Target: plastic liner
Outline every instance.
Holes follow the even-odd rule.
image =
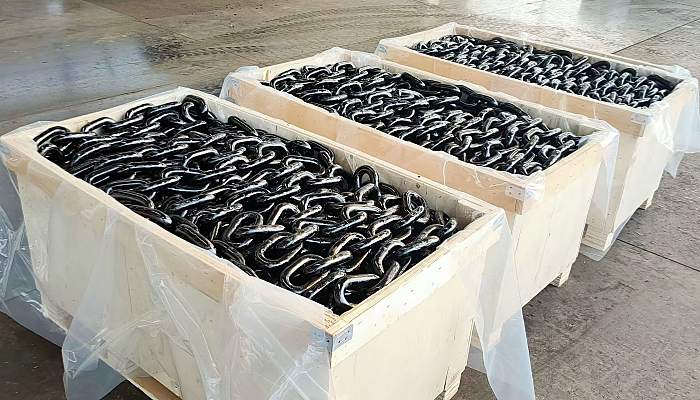
[[[246,95],[260,91],[270,91],[279,96],[284,96],[293,104],[314,108],[330,117],[326,121],[319,118],[317,126],[321,129],[327,126],[332,128],[337,142],[361,149],[365,144],[361,136],[356,134],[358,129],[369,129],[360,123],[345,119],[345,126],[339,126],[331,121],[330,114],[325,110],[307,103],[293,95],[260,85],[259,81],[268,81],[278,74],[291,68],[298,68],[304,65],[327,65],[342,61],[349,61],[358,66],[374,66],[393,72],[408,71],[419,78],[438,79],[427,73],[384,60],[373,54],[347,50],[340,48],[332,48],[314,56],[291,62],[263,68],[252,66],[240,68],[226,77],[219,97],[238,103],[247,104]],[[479,196],[492,204],[514,211],[498,201],[504,195],[522,202],[536,202],[542,199],[546,190],[547,174],[549,169],[527,176],[519,175],[465,163],[450,154],[439,152],[430,152],[416,144],[383,134],[386,139],[395,144],[386,148],[386,160],[399,159],[410,159],[426,165],[425,154],[430,154],[433,173],[429,178],[440,183],[450,186],[449,181],[455,179],[467,179],[479,188]],[[533,117],[540,118],[550,127],[558,127],[584,136],[581,146],[601,146],[603,155],[602,161],[589,213],[602,219],[607,214],[611,196],[619,136],[619,131],[606,122],[520,100],[512,96],[493,92],[475,84],[439,77],[441,81],[468,86],[475,91],[489,95],[499,100],[516,104]],[[472,172],[470,176],[454,177],[454,167],[458,166],[463,172],[466,164]],[[255,110],[266,112],[267,105],[262,101],[255,103]],[[296,109],[289,106],[290,112],[286,119],[294,124]]]
[[[377,55],[386,54],[390,46],[403,47],[405,51],[419,53],[407,48],[419,42],[439,38],[446,35],[457,34],[486,38],[499,36],[523,45],[539,42],[536,47],[568,50],[574,52],[582,52],[593,55],[592,61],[608,60],[613,68],[632,68],[644,75],[656,74],[677,83],[676,90],[683,89],[689,93],[689,98],[684,103],[683,108],[673,115],[666,112],[671,97],[679,95],[672,93],[663,100],[653,104],[647,108],[634,108],[624,105],[615,105],[619,109],[635,113],[636,122],[645,124],[644,134],[652,136],[670,152],[665,170],[674,177],[683,154],[700,152],[700,99],[697,79],[691,76],[689,71],[679,66],[665,66],[648,63],[640,64],[635,60],[611,54],[599,53],[591,50],[561,45],[525,32],[515,36],[509,36],[458,24],[453,22],[422,32],[397,38],[390,38],[381,40],[376,50]],[[596,101],[583,96],[563,93],[552,89],[546,96],[550,103],[556,97],[560,104],[555,108],[566,110],[570,108],[566,97],[580,98],[592,102]],[[533,95],[545,87],[531,83],[521,82],[526,87],[531,88]],[[605,115],[592,115],[593,118],[607,119]],[[529,98],[533,97],[526,92],[520,97]],[[503,79],[510,79],[499,75]]]
[[[135,381],[152,376],[185,400],[330,399],[348,398],[335,389],[330,351],[337,345],[327,334],[328,325],[339,318],[321,305],[246,274],[231,264],[167,232],[134,213],[109,196],[39,156],[32,138],[47,127],[57,124],[75,128],[99,116],[117,116],[139,103],[177,101],[192,93],[205,99],[213,113],[222,118],[236,114],[257,128],[302,137],[305,133],[217,98],[190,89],[180,88],[101,112],[56,123],[46,121],[15,130],[0,139],[0,288],[2,311],[31,330],[62,344],[65,389],[69,400],[100,399],[125,378]],[[535,399],[518,283],[512,259],[512,243],[504,212],[463,194],[454,202],[440,195],[428,202],[451,213],[462,209],[461,220],[472,223],[437,248],[440,257],[432,263],[420,264],[411,270],[406,289],[414,293],[417,284],[438,288],[451,284],[461,285],[464,299],[454,299],[454,306],[474,304],[474,322],[481,342],[483,367],[499,400]],[[419,178],[399,169],[381,176],[404,190]],[[345,167],[381,161],[355,153],[344,155]],[[403,307],[413,308],[422,300],[419,295]],[[466,212],[480,207],[490,212]],[[311,136],[315,140],[330,144],[326,139]],[[481,251],[472,253],[477,243]],[[393,289],[394,283],[380,292]]]
[[[42,274],[41,270],[32,270],[32,260],[23,220],[20,200],[15,189],[13,178],[4,165],[0,165],[0,311],[8,315],[21,325],[55,344],[59,345],[64,341],[65,331],[45,317],[40,288],[36,284],[34,277],[35,273]],[[4,159],[7,155],[0,146],[0,156]]]
[[[516,269],[512,257],[507,257],[501,270],[483,276],[479,299],[479,309],[487,311],[477,313],[475,324],[480,342],[480,347],[471,346],[468,366],[486,373],[491,387],[498,400],[535,399],[529,354],[522,351],[512,351],[516,349],[527,348],[527,340],[524,334],[524,322],[521,310],[521,295],[504,295],[504,293],[519,294],[519,288]],[[501,239],[489,250],[488,259],[498,259],[512,252],[512,241],[504,215]]]

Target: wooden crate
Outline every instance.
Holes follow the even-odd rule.
[[[668,146],[663,144],[656,138],[660,135],[672,134],[679,123],[682,111],[691,101],[696,91],[693,84],[665,71],[660,66],[610,54],[605,54],[538,41],[524,39],[463,25],[449,24],[437,28],[401,37],[382,40],[377,47],[376,54],[384,59],[450,78],[474,83],[493,91],[501,92],[549,107],[603,120],[620,131],[620,139],[607,214],[590,214],[587,222],[583,243],[601,253],[608,250],[624,225],[638,208],[648,208],[660,183],[664,169],[672,154]],[[658,109],[644,109],[609,103],[481,70],[423,54],[408,48],[416,43],[436,39],[450,34],[462,34],[484,39],[499,37],[543,49],[566,49],[579,56],[587,56],[594,61],[606,60],[616,67],[633,69],[662,76],[679,84],[672,93],[660,102]]]
[[[107,110],[59,122],[37,126],[0,138],[0,144],[7,150],[6,165],[16,176],[37,284],[49,317],[65,329],[81,305],[91,300],[82,297],[96,288],[89,285],[96,261],[102,256],[96,244],[106,228],[108,212],[119,239],[109,259],[113,271],[125,271],[124,287],[120,287],[120,301],[109,313],[125,313],[108,327],[117,332],[125,323],[153,311],[153,290],[137,240],[136,229],[147,232],[160,265],[195,316],[200,316],[201,334],[213,355],[225,354],[225,344],[214,317],[223,312],[224,288],[239,288],[235,281],[241,274],[233,274],[230,265],[139,216],[100,190],[73,176],[39,155],[32,139],[48,126],[61,125],[73,130],[100,116],[121,117],[124,111],[143,102],[161,103],[183,99],[188,93],[201,96],[220,119],[235,114],[253,126],[290,139],[316,140],[334,150],[337,162],[347,169],[369,164],[378,170],[382,180],[404,191],[409,189],[421,193],[431,207],[443,210],[456,217],[462,229],[409,271],[353,309],[338,316],[326,309],[321,319],[304,321],[314,329],[305,335],[320,335],[327,346],[330,376],[336,399],[402,399],[429,400],[441,396],[448,399],[456,392],[462,372],[466,366],[469,343],[483,271],[486,266],[486,251],[500,238],[499,223],[504,214],[497,208],[347,147],[206,94],[185,88],[175,90]],[[128,331],[122,338],[131,351],[127,352],[114,340],[100,357],[115,368],[125,365],[124,355],[129,353],[130,379],[153,397],[162,400],[178,397],[187,400],[204,400],[203,382],[189,341],[176,341],[162,329],[142,334]],[[282,292],[281,296],[299,296],[259,280],[260,285]],[[261,382],[267,391],[274,390],[280,382]],[[51,233],[52,228],[59,227],[62,234]],[[290,335],[299,335],[298,327]]]
[[[575,152],[544,171],[543,176],[523,178],[488,168],[479,168],[441,152],[434,152],[337,115],[260,84],[259,80],[267,80],[286,70],[310,64],[320,65],[349,60],[358,66],[371,64],[393,72],[407,71],[421,78],[440,80],[456,84],[461,83],[378,58],[370,54],[340,49],[332,49],[317,56],[254,70],[247,69],[229,75],[222,90],[222,97],[352,147],[455,189],[475,196],[505,210],[512,232],[515,245],[515,262],[521,291],[520,296],[524,305],[551,283],[559,286],[567,280],[571,267],[577,256],[588,210],[591,202],[602,157],[603,147],[599,142],[591,141]],[[596,128],[570,114],[516,101],[526,112],[540,116],[551,128],[564,124],[577,135],[588,135],[594,133]],[[503,100],[503,95],[487,93],[495,98]]]

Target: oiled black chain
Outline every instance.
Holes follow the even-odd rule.
[[[533,118],[513,104],[499,101],[461,85],[453,85],[431,80],[421,80],[408,73],[394,74],[372,66],[356,67],[347,61],[326,66],[306,66],[286,71],[265,83],[275,89],[289,93],[307,102],[402,139],[435,151],[446,152],[468,163],[526,176],[545,169],[576,150],[579,146],[580,138],[572,133],[548,127],[541,118]]]
[[[381,182],[375,169],[363,165],[351,173],[335,162],[335,155],[330,149],[314,141],[289,140],[252,127],[244,121],[233,116],[223,123],[209,110],[203,99],[189,95],[182,101],[156,105],[144,104],[128,110],[121,120],[100,118],[85,125],[77,133],[56,125],[36,137],[38,152],[75,176],[101,189],[132,210],[182,238],[231,262],[246,272],[321,303],[340,314],[385,286],[416,264],[456,231],[458,222],[443,212],[430,209],[418,193],[411,191],[400,193],[396,188]]]
[[[586,56],[578,56],[569,51],[536,49],[531,45],[523,45],[497,37],[487,40],[461,35],[450,35],[434,40],[415,44],[412,49],[422,53],[497,74],[587,97],[602,101],[634,107],[646,107],[663,99],[673,90],[675,85],[664,78],[654,74],[642,76],[634,68],[614,69],[608,61],[595,61]]]

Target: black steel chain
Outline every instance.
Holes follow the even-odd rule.
[[[533,118],[513,104],[499,101],[461,85],[453,85],[431,80],[421,80],[408,73],[394,74],[372,66],[356,67],[347,61],[325,66],[308,66],[283,72],[265,84],[332,112],[432,150],[445,152],[471,164],[523,175],[529,175],[547,168],[579,148],[580,138],[572,133],[548,127],[541,118]]]
[[[443,212],[430,209],[418,193],[411,191],[401,193],[395,188],[380,181],[377,170],[363,165],[350,173],[335,162],[335,155],[330,149],[314,141],[288,140],[253,127],[233,115],[223,123],[210,111],[204,99],[189,95],[182,101],[156,105],[144,104],[127,111],[122,119],[100,118],[87,124],[77,133],[58,126],[46,130],[35,138],[40,153],[70,173],[101,189],[137,213],[184,239],[229,261],[248,273],[321,303],[338,313],[345,311],[388,284],[435,250],[438,245],[457,231],[457,221]]]
[[[569,51],[536,49],[531,45],[522,45],[497,37],[485,40],[463,35],[448,35],[441,38],[426,42],[417,43],[410,48],[419,52],[497,74],[587,97],[602,101],[634,107],[646,107],[661,100],[673,91],[675,85],[654,73],[643,77],[634,68],[614,69],[608,61],[595,61],[586,56],[578,56]]]

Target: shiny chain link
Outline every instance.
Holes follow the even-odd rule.
[[[461,35],[449,35],[432,41],[418,43],[410,48],[421,53],[437,57],[482,70],[606,102],[627,105],[633,107],[646,107],[663,99],[673,90],[675,85],[660,76],[653,74],[642,76],[633,68],[615,69],[607,60],[595,61],[586,56],[578,56],[569,51],[536,49],[531,45],[522,45],[497,37],[487,40]]]
[[[461,85],[455,85],[429,80],[421,80],[408,73],[394,74],[372,66],[356,67],[347,61],[326,66],[306,66],[286,71],[265,83],[275,89],[289,93],[307,102],[402,139],[432,150],[446,152],[468,163],[526,176],[545,169],[576,150],[579,146],[580,138],[572,133],[548,127],[541,118],[533,118],[513,104],[499,101]]]
[[[77,133],[60,126],[51,127],[36,137],[38,152],[77,177],[101,189],[135,212],[182,238],[231,262],[246,272],[323,304],[338,313],[347,310],[382,288],[434,251],[439,244],[457,231],[457,221],[443,212],[430,209],[423,198],[413,190],[401,193],[394,187],[380,181],[377,171],[365,164],[351,173],[335,163],[335,153],[315,141],[289,140],[255,128],[233,115],[223,123],[210,111],[204,99],[189,95],[182,101],[156,105],[144,104],[128,110],[120,121],[104,117],[86,124]]]

